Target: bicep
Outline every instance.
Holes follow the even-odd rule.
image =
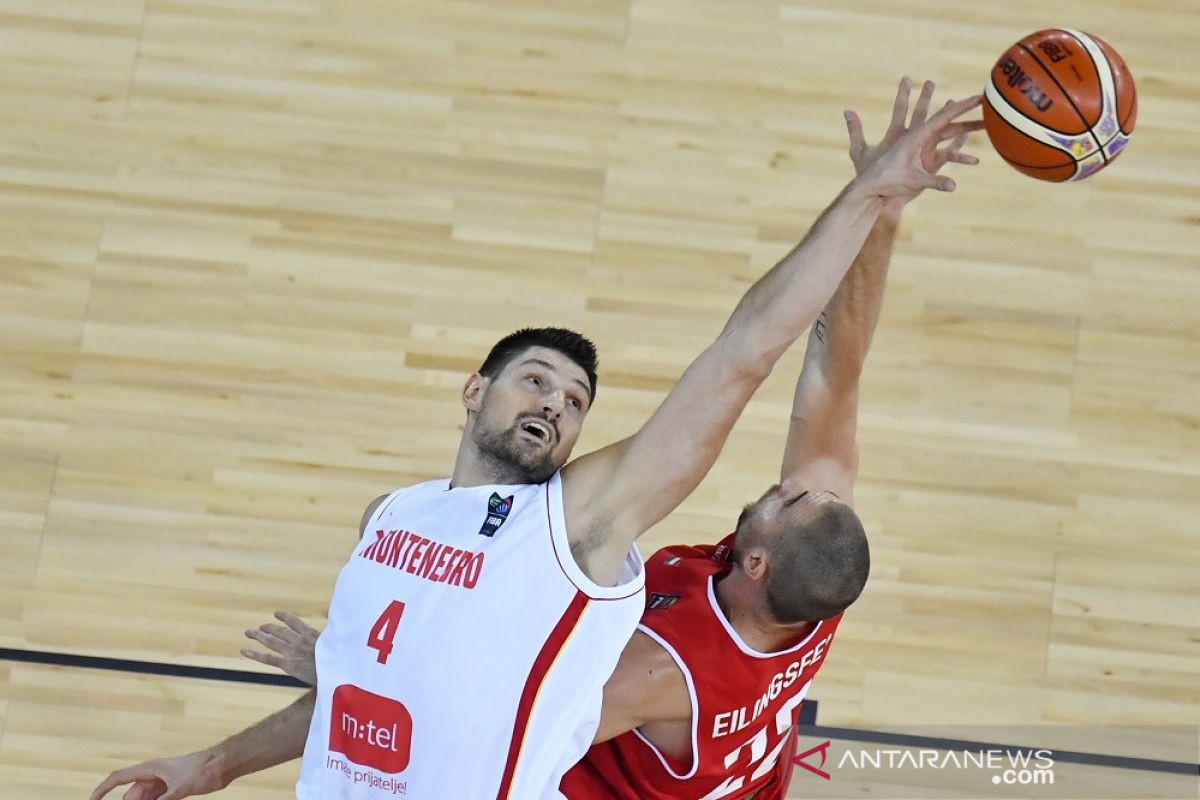
[[[567,467],[568,529],[575,519],[587,521],[583,528],[602,528],[613,540],[612,551],[621,558],[634,539],[677,507],[703,479],[716,459],[742,409],[767,373],[738,359],[735,344],[719,339],[693,362],[656,411],[636,434],[613,448],[606,448],[577,460]]]

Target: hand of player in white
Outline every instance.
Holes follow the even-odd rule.
[[[93,791],[90,800],[99,800],[114,788],[129,783],[133,784],[124,794],[122,800],[182,800],[187,797],[206,794],[221,790],[224,786],[214,765],[207,752],[203,751],[185,755],[148,761],[110,773]]]
[[[315,645],[320,632],[309,626],[296,615],[286,611],[275,611],[275,618],[285,623],[286,627],[267,623],[256,629],[246,630],[245,635],[273,651],[276,655],[244,648],[239,651],[244,657],[275,668],[311,686],[315,686],[317,681],[315,666]]]
[[[978,164],[978,159],[960,151],[969,133],[983,127],[983,120],[957,121],[963,114],[981,105],[982,94],[960,101],[950,101],[932,117],[927,117],[935,85],[931,80],[925,83],[909,120],[908,115],[911,80],[906,77],[900,81],[890,124],[882,140],[874,146],[868,146],[864,139],[861,120],[855,112],[847,111],[845,116],[850,136],[850,157],[860,179],[872,194],[888,200],[907,202],[927,188],[950,192],[955,189],[955,181],[937,174],[949,162],[970,165]]]

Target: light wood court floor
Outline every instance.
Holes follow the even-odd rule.
[[[405,0],[0,0],[0,647],[243,669],[240,632],[283,606],[319,620],[365,503],[391,487],[449,473],[462,419],[456,391],[496,337],[527,323],[564,323],[590,333],[602,348],[601,393],[578,453],[632,432],[720,327],[741,292],[792,245],[850,175],[841,110],[860,109],[871,137],[880,133],[900,74],[938,79],[942,99],[977,92],[996,56],[1023,34],[1055,24],[1082,28],[1111,41],[1138,79],[1141,112],[1131,147],[1114,167],[1082,185],[1042,185],[1007,168],[980,137],[973,149],[985,159],[952,196],[924,196],[908,214],[862,395],[860,508],[872,535],[874,574],[813,691],[825,724],[880,728],[910,724],[1195,723],[1200,719],[1200,88],[1200,9],[1190,0],[1021,2],[685,0]],[[143,758],[197,748],[289,701],[292,690],[0,662],[0,798],[80,799],[106,771]],[[800,351],[790,354],[744,416],[714,472],[680,510],[643,540],[647,552],[666,542],[714,540],[775,477]],[[287,797],[294,764],[229,790],[228,798]]]

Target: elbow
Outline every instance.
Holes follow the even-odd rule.
[[[738,379],[742,382],[749,384],[756,388],[766,381],[782,354],[782,350],[776,354],[762,354],[745,358],[736,365]]]
[[[714,346],[722,363],[727,365],[738,382],[750,384],[756,387],[767,379],[790,343],[771,344],[758,337],[747,336],[745,330],[731,335],[723,335]]]

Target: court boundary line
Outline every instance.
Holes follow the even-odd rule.
[[[165,676],[193,678],[251,684],[280,686],[294,688],[311,688],[306,684],[288,675],[210,667],[206,667],[54,652],[5,648],[0,648],[0,661],[10,661],[76,668],[93,669]]]
[[[1040,749],[1051,750],[1055,762],[1072,763],[1128,770],[1200,776],[1200,764],[1094,753],[1002,744],[816,724],[818,700],[806,700],[801,709],[799,735],[813,737],[940,750],[1002,750],[1017,753],[1034,753]],[[144,674],[307,689],[308,685],[290,676],[253,671],[177,664],[24,649],[0,648],[0,661]]]

